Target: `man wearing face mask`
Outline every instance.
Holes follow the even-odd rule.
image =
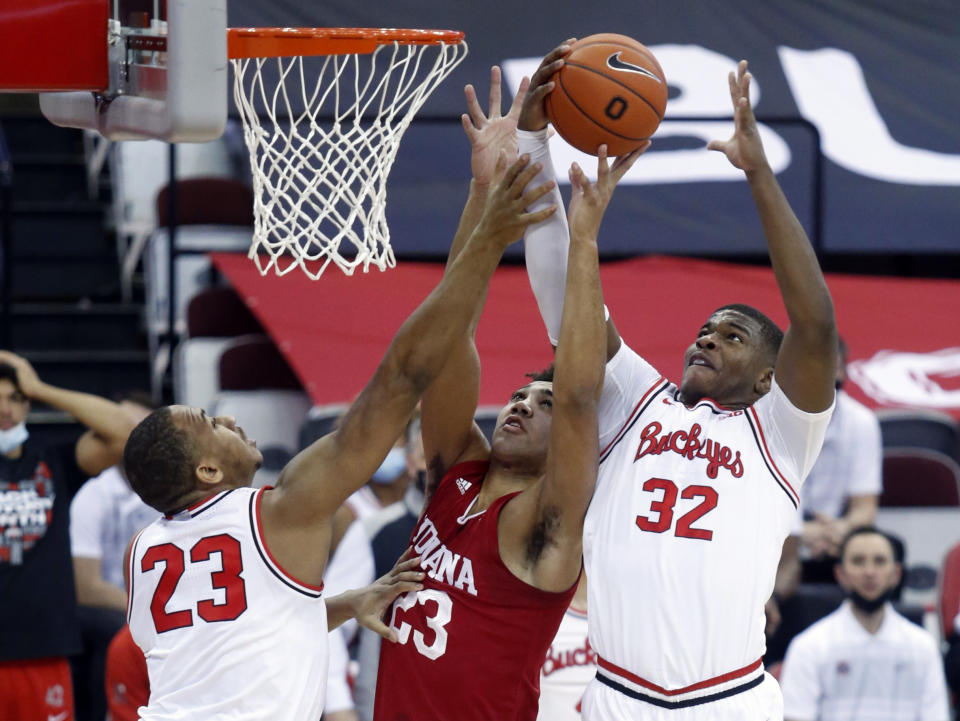
[[[900,721],[946,721],[949,717],[942,661],[934,638],[925,630],[913,624],[893,609],[890,598],[900,579],[902,568],[891,539],[873,527],[861,527],[849,532],[842,544],[835,576],[848,597],[839,609],[816,623],[795,638],[788,649],[780,680],[784,701],[784,718],[788,721],[827,721],[857,719]]]
[[[71,497],[85,480],[118,462],[134,422],[117,404],[98,396],[58,388],[42,382],[28,361],[10,352],[0,350],[0,719],[34,718],[73,721],[73,694],[67,657],[80,650],[69,534],[69,510]],[[92,432],[67,445],[45,447],[32,438],[25,424],[32,400],[66,412]]]

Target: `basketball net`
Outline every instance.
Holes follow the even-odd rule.
[[[372,264],[382,271],[396,264],[385,215],[388,177],[403,134],[421,105],[467,54],[466,43],[407,45],[395,42],[379,45],[368,55],[354,54],[234,59],[234,97],[242,119],[246,145],[250,152],[254,190],[254,238],[249,254],[263,276],[272,269],[281,276],[298,267],[315,281],[332,262],[349,276],[359,267],[366,273]]]

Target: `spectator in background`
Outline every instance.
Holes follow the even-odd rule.
[[[896,612],[889,600],[903,573],[893,543],[885,534],[871,526],[851,530],[842,543],[836,573],[838,581],[848,597],[840,608],[796,637],[788,649],[780,679],[784,700],[784,718],[788,721],[872,721],[880,719],[892,721],[947,721],[949,716],[941,657],[935,641],[928,633]]]
[[[71,659],[78,721],[101,721],[107,712],[107,701],[104,695],[104,670],[108,645],[125,622],[127,595],[122,566],[124,550],[131,537],[159,516],[157,512],[142,501],[130,487],[120,465],[114,465],[83,484],[70,504],[70,537],[83,651]],[[155,406],[147,394],[134,394],[119,402],[120,409],[129,416],[134,425],[144,419]],[[103,442],[94,431],[86,431],[91,443]]]
[[[68,527],[70,498],[85,480],[119,461],[126,439],[135,424],[118,404],[95,395],[67,390],[43,383],[27,360],[7,351],[0,351],[0,529],[0,643],[0,719],[74,719],[73,687],[67,658],[80,650]],[[84,435],[67,445],[46,447],[31,438],[25,423],[32,400],[68,413],[97,436]]]
[[[879,422],[874,412],[841,390],[846,380],[847,346],[841,338],[836,376],[836,408],[827,430],[821,452],[802,489],[801,506],[805,519],[802,530],[803,582],[833,582],[833,570],[842,540],[851,529],[873,524],[882,487],[882,446]]]
[[[587,617],[587,578],[582,574],[575,594],[563,618],[541,669],[539,708],[537,721],[580,721],[582,700],[585,689],[596,673],[597,655],[589,644]]]

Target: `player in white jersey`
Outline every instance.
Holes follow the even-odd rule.
[[[548,651],[540,672],[540,694],[537,721],[580,721],[583,695],[587,686],[596,674],[596,654],[590,644],[588,637],[587,604],[587,589],[586,576],[582,575],[576,592],[564,616]]]
[[[791,325],[784,335],[763,313],[742,304],[722,307],[711,314],[685,353],[682,380],[674,385],[622,342],[611,320],[608,324],[608,361],[599,414],[601,458],[596,491],[587,514],[584,531],[585,569],[589,578],[590,640],[598,655],[598,673],[583,699],[585,719],[738,719],[778,719],[782,713],[779,689],[763,669],[765,603],[772,593],[779,554],[794,517],[801,482],[817,456],[834,401],[833,382],[837,336],[832,302],[815,256],[764,155],[748,95],[750,79],[745,61],[728,77],[736,128],[730,140],[708,144],[745,172],[766,234],[771,261]],[[566,229],[560,213],[526,232],[526,267],[551,339],[555,341],[562,304]],[[539,99],[570,48],[566,43],[547,56],[535,75],[519,123],[520,149],[550,169],[545,112]]]
[[[133,430],[125,448],[124,463],[131,485],[144,501],[166,515],[142,535],[133,554],[128,618],[134,639],[146,655],[150,679],[150,703],[139,711],[142,719],[316,721],[320,715],[324,693],[327,630],[352,615],[377,616],[366,622],[390,639],[396,636],[379,621],[377,610],[398,593],[419,589],[422,573],[399,574],[397,583],[389,584],[390,598],[360,607],[356,594],[330,600],[325,610],[321,586],[331,538],[331,518],[342,502],[371,477],[403,430],[422,393],[443,368],[452,349],[479,311],[490,279],[506,246],[518,239],[528,223],[548,218],[554,207],[531,213],[524,209],[548,191],[550,186],[527,189],[537,170],[525,157],[508,164],[506,154],[499,159],[478,226],[436,288],[400,328],[373,377],[351,406],[337,429],[298,454],[281,472],[275,488],[249,489],[262,456],[231,417],[210,418],[201,409],[173,406],[157,410]]]

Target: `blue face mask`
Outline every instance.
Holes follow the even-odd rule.
[[[374,473],[371,479],[374,483],[386,485],[391,484],[406,471],[406,452],[403,448],[394,447],[389,452],[380,466]]]
[[[20,446],[28,439],[29,435],[24,422],[21,423],[7,430],[0,430],[0,453],[6,455]]]

